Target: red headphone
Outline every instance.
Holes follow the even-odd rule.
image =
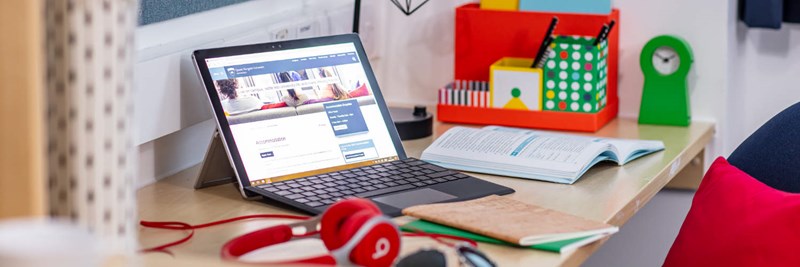
[[[362,199],[348,199],[337,202],[330,207],[321,215],[308,220],[295,223],[275,226],[242,235],[229,241],[222,247],[221,254],[222,258],[228,260],[237,260],[241,256],[249,252],[268,246],[283,243],[298,237],[306,237],[319,233],[320,237],[331,254],[322,256],[287,262],[264,262],[274,264],[305,263],[369,266],[391,266],[399,254],[401,242],[399,229],[390,219],[384,216],[376,205],[368,200]],[[301,227],[305,229],[305,233],[295,234],[293,229]]]

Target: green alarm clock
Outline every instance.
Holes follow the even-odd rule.
[[[652,39],[643,47],[640,57],[640,65],[644,75],[644,84],[639,115],[639,124],[651,124],[689,126],[691,119],[687,77],[693,62],[693,57],[691,49],[688,43],[680,37],[668,35],[662,35]]]

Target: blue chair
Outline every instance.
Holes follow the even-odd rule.
[[[770,187],[787,192],[800,193],[800,103],[797,103],[781,112],[775,116],[763,125],[743,142],[728,158],[729,163],[747,173]]]

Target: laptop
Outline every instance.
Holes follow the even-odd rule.
[[[333,36],[222,48],[198,50],[193,53],[193,59],[206,90],[227,153],[239,182],[240,193],[246,198],[259,197],[281,203],[311,214],[318,214],[338,200],[353,197],[368,198],[377,204],[384,214],[399,217],[402,209],[413,205],[466,200],[494,194],[511,194],[512,189],[412,158],[407,157],[359,38],[355,33]]]

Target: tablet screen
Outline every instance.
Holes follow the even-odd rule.
[[[206,63],[240,157],[252,186],[394,160],[399,158],[382,113],[378,106],[355,46],[351,43],[338,44],[214,58],[207,58]]]

